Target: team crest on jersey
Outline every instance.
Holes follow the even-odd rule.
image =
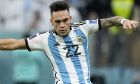
[[[78,42],[82,43],[82,41],[83,41],[81,36],[77,36]]]

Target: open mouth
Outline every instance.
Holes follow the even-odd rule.
[[[60,29],[61,33],[65,33],[67,31],[65,30],[61,30]]]

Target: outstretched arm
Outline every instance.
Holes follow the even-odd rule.
[[[116,17],[106,18],[101,19],[101,24],[103,28],[108,28],[112,26],[119,26],[117,25],[123,26],[124,29],[136,29],[138,27],[139,23],[137,21],[125,19],[123,17],[119,16],[114,16]]]
[[[22,49],[26,49],[26,44],[24,39],[16,40],[18,39],[0,39],[0,50],[9,50]]]

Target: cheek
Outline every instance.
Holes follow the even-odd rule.
[[[52,25],[56,25],[55,22],[52,21],[52,23],[51,21]]]
[[[72,25],[69,23],[68,22],[67,27],[70,27]]]
[[[52,21],[52,25],[55,29],[57,26],[57,24],[53,22]]]

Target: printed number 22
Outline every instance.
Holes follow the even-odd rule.
[[[82,53],[78,52],[79,46],[77,45],[67,45],[67,49],[68,51],[66,55],[67,59],[69,57],[75,57],[81,54]]]

